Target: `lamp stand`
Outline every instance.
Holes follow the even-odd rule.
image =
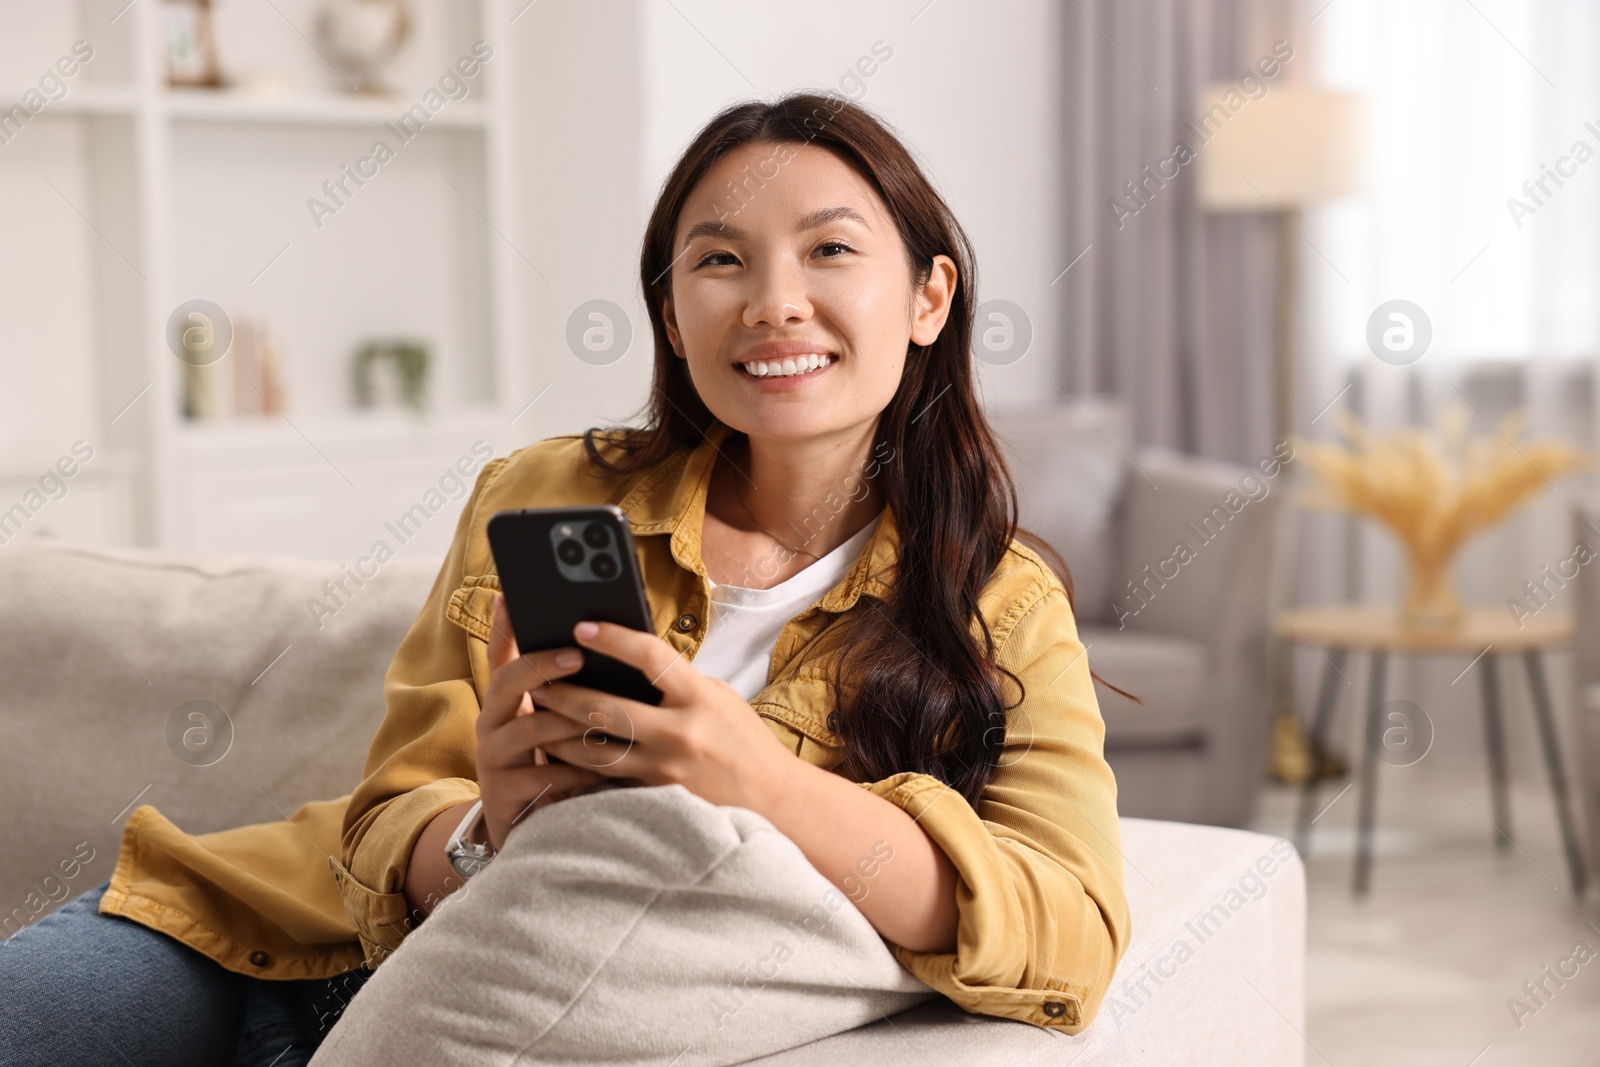
[[[1294,206],[1280,210],[1277,228],[1278,268],[1275,278],[1274,383],[1274,444],[1286,441],[1292,432],[1295,402],[1300,210]],[[1342,776],[1345,772],[1344,762],[1331,755],[1314,753],[1294,706],[1292,678],[1293,642],[1280,637],[1275,639],[1272,688],[1275,708],[1269,747],[1271,776],[1279,781],[1298,785],[1314,775],[1319,778]]]

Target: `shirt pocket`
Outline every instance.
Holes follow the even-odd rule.
[[[494,597],[501,590],[497,573],[478,576],[465,576],[451,596],[446,607],[446,618],[464,629],[469,634],[487,643],[492,630]]]
[[[830,770],[839,763],[842,755],[841,741],[827,723],[833,707],[828,681],[822,677],[791,676],[769,685],[751,703],[755,711],[764,718],[782,726],[791,740],[790,749],[805,762]]]

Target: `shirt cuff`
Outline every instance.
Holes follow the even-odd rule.
[[[917,952],[884,939],[892,954],[910,973],[969,1012],[1018,1020],[1044,1028],[1075,1034],[1084,1028],[1084,1009],[1091,990],[1049,977],[1040,978],[1038,986],[1025,985],[1024,971],[1033,969],[1017,957],[1031,955],[1016,899],[992,833],[961,794],[933,776],[917,772],[901,772],[879,781],[857,784],[907,811],[957,868],[958,935],[955,953]],[[984,917],[980,919],[976,900],[984,899]]]
[[[367,968],[374,968],[392,953],[421,918],[405,899],[403,888],[411,854],[425,827],[444,810],[479,797],[479,785],[470,779],[450,778],[435,781],[389,800],[366,825],[353,850],[346,849],[342,862],[330,856],[328,861],[348,914],[359,936]]]

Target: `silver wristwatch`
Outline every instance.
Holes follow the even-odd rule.
[[[478,873],[491,862],[496,853],[489,844],[469,841],[468,836],[482,820],[482,802],[480,798],[470,809],[445,844],[446,855],[455,871],[464,879],[469,879]]]

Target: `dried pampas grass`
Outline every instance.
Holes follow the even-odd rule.
[[[1522,440],[1526,411],[1512,412],[1490,435],[1467,437],[1468,413],[1458,405],[1443,410],[1432,434],[1411,426],[1378,435],[1343,410],[1336,412],[1336,423],[1350,447],[1295,438],[1296,454],[1320,480],[1301,499],[1310,506],[1361,514],[1387,527],[1405,549],[1410,570],[1402,617],[1410,624],[1428,626],[1450,625],[1460,620],[1463,611],[1449,580],[1449,569],[1463,544],[1548,488],[1557,476],[1594,467],[1593,456],[1558,439]]]

